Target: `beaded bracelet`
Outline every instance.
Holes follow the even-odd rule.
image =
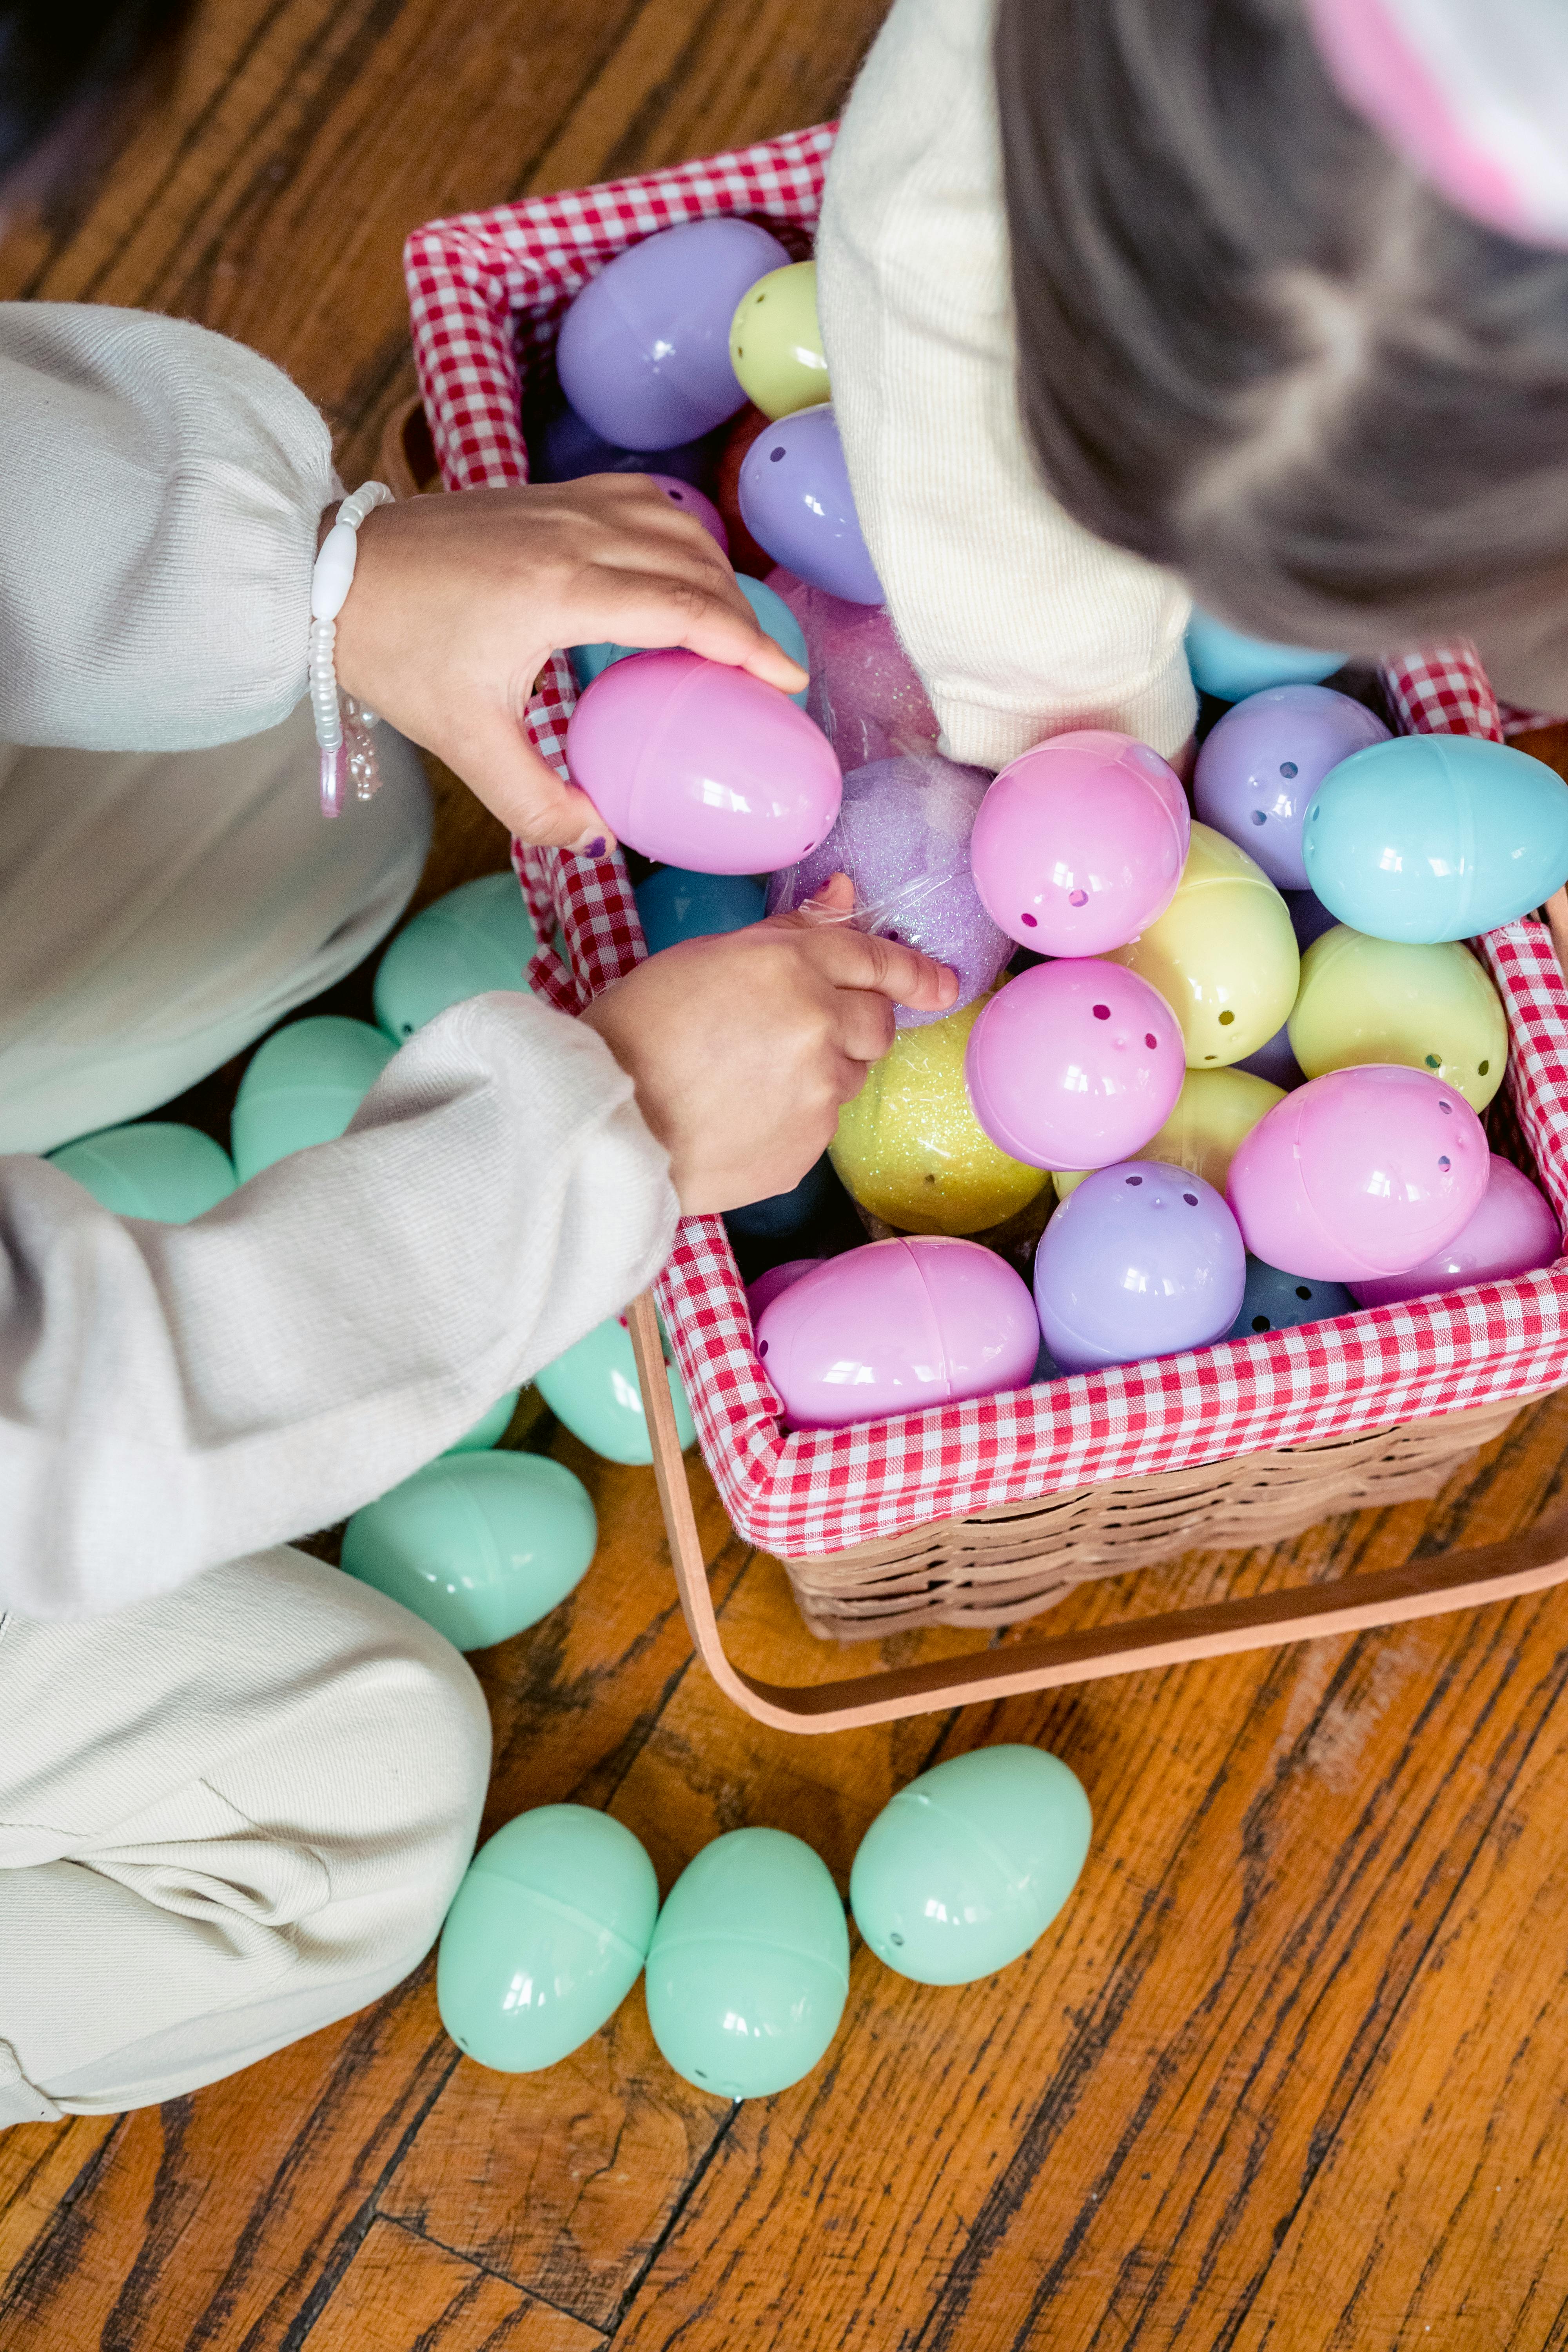
[[[317,556],[311,578],[309,684],[321,760],[321,804],[323,816],[335,819],[342,811],[345,783],[352,778],[358,800],[367,801],[380,785],[380,775],[371,730],[377,722],[376,714],[351,695],[340,695],[334,667],[335,624],[355,576],[358,528],[376,507],[394,503],[393,492],[383,483],[370,480],[342,503]]]

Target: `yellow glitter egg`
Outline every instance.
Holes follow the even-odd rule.
[[[1179,1165],[1201,1177],[1223,1196],[1230,1163],[1242,1140],[1273,1106],[1284,1098],[1284,1089],[1250,1073],[1226,1067],[1209,1070],[1189,1070],[1173,1109],[1162,1129],[1133,1157]],[[1089,1171],[1058,1171],[1053,1179],[1058,1198],[1066,1198]]]
[[[861,1091],[843,1108],[830,1154],[837,1173],[860,1205],[901,1232],[961,1235],[986,1230],[1019,1212],[1043,1190],[1047,1172],[1022,1163],[1002,1151],[981,1129],[971,1106],[963,1071],[967,1041],[984,1000],[963,1007],[938,1022],[900,1031],[889,1053],[870,1067]]]
[[[1251,1055],[1284,1025],[1295,1001],[1300,975],[1299,951],[1285,900],[1246,851],[1209,826],[1194,822],[1184,877],[1168,908],[1136,940],[1107,956],[1145,978],[1167,1000],[1182,1026],[1189,1067],[1203,1068],[1232,1064]]]
[[[730,332],[730,357],[737,379],[750,400],[771,420],[830,400],[831,394],[816,306],[816,262],[808,260],[770,271],[748,289],[735,310]]]
[[[1399,1064],[1425,1070],[1461,1094],[1478,1112],[1489,1102],[1502,1082],[1508,1046],[1507,1020],[1495,987],[1478,961],[1462,943],[1413,944],[1379,940],[1340,925],[1315,940],[1302,961],[1300,992],[1289,1024],[1291,1048],[1309,1078],[1358,1064]]]

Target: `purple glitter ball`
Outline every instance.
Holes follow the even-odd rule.
[[[831,741],[845,772],[907,752],[934,748],[940,730],[921,679],[903,650],[886,609],[850,602],[807,584],[781,566],[766,581],[793,611],[806,638],[811,682],[806,709]]]
[[[772,877],[769,913],[791,910],[814,895],[837,872],[845,872],[855,884],[857,927],[917,948],[954,969],[961,982],[954,1010],[984,993],[1013,951],[1013,944],[985,911],[974,886],[969,862],[969,841],[975,815],[990,780],[986,772],[925,752],[884,759],[846,775],[840,814],[829,834],[805,859]],[[896,1008],[900,1028],[927,1024],[945,1015]]]

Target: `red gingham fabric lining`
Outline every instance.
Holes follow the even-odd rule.
[[[1531,1276],[838,1432],[782,1433],[778,1401],[756,1357],[743,1289],[720,1219],[687,1218],[657,1288],[708,1462],[732,1521],[748,1538],[784,1557],[816,1556],[988,1506],[1546,1391],[1568,1376],[1568,1262]],[[594,268],[637,237],[674,222],[728,211],[760,215],[788,234],[815,224],[832,125],[632,181],[429,224],[408,239],[405,265],[420,383],[445,479],[451,488],[527,479],[520,407],[525,377],[545,367],[559,313]],[[1568,989],[1542,925],[1521,920],[1479,943],[1507,1007],[1512,1038],[1507,1082],[1521,1129],[1560,1217],[1568,1214]],[[563,1009],[577,1010],[647,950],[620,855],[595,863],[513,845],[514,862],[540,939],[563,927],[573,969],[544,948],[530,968],[532,983]],[[1384,687],[1403,730],[1503,736],[1503,716],[1471,646],[1455,643],[1387,665]],[[568,665],[556,656],[529,709],[530,732],[563,772],[563,729],[575,696]]]

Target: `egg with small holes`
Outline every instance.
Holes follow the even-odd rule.
[[[1352,698],[1319,684],[1279,686],[1248,697],[1220,718],[1198,751],[1194,778],[1194,805],[1201,820],[1244,845],[1280,890],[1308,887],[1300,839],[1308,804],[1330,769],[1359,751],[1389,739],[1390,730],[1375,715]]]
[[[1201,1178],[1168,1162],[1140,1160],[1099,1171],[1086,1179],[1059,1207],[1037,1246],[1034,1273],[1036,1302],[1046,1345],[1064,1370],[1078,1371],[1172,1354],[1210,1344],[1230,1329],[1244,1294],[1246,1254],[1236,1220],[1218,1193]]]
[[[1182,1027],[1187,1061],[1194,1068],[1228,1066],[1252,1055],[1279,1031],[1291,1011],[1300,980],[1300,957],[1289,911],[1281,896],[1252,857],[1206,824],[1194,823],[1183,879],[1168,908],[1133,941],[1111,951],[1109,959],[1141,975],[1169,1003]]]
[[[1009,982],[986,1003],[969,1038],[964,1074],[978,1122],[1005,1152],[1037,1168],[1097,1168],[1133,1155],[1160,1129],[1176,1104],[1185,1073],[1180,1028],[1169,1003],[1145,979],[1095,960],[1065,959],[1034,967]]]
[[[1325,1320],[1354,1312],[1356,1302],[1347,1287],[1336,1282],[1319,1280],[1309,1281],[1248,1256],[1243,1302],[1228,1338],[1241,1339]]]
[[[746,529],[773,560],[806,582],[853,603],[879,606],[886,601],[858,521],[833,408],[827,404],[795,411],[758,436],[744,457],[739,478],[740,508]]]
[[[1358,1303],[1366,1307],[1436,1294],[1473,1284],[1508,1280],[1552,1265],[1560,1255],[1562,1237],[1556,1213],[1538,1186],[1512,1163],[1495,1154],[1491,1157],[1486,1190],[1475,1213],[1453,1240],[1412,1268],[1395,1276],[1358,1281],[1352,1286]]]
[[[1303,956],[1300,991],[1289,1024],[1289,1044],[1300,1068],[1310,1077],[1363,1063],[1402,1063],[1426,1072],[1456,1088],[1478,1112],[1487,1107],[1502,1083],[1508,1051],[1508,1024],[1496,987],[1474,955],[1461,943],[1413,944],[1375,940],[1341,926],[1321,936]]]
[[[1180,883],[1190,844],[1190,821],[1185,794],[1173,769],[1149,747],[1111,730],[1083,730],[1055,736],[1011,762],[992,782],[974,824],[970,853],[974,880],[986,909],[1010,938],[1043,954],[1065,957],[1096,955],[1126,943],[1165,910]]]

